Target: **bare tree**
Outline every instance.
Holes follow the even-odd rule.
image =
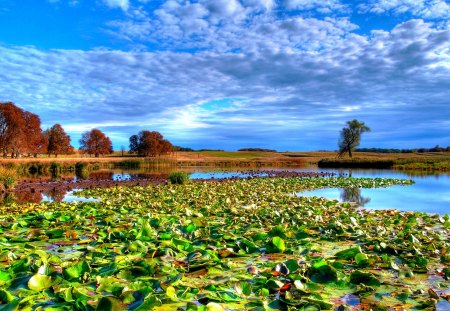
[[[370,128],[365,125],[364,122],[360,122],[355,119],[351,121],[347,121],[347,127],[343,128],[340,133],[340,138],[338,143],[339,147],[339,151],[338,156],[341,157],[348,152],[350,158],[352,156],[352,152],[360,143],[362,133],[366,132],[370,132]]]

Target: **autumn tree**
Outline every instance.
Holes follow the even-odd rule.
[[[158,132],[154,131],[141,131],[136,135],[132,135],[129,140],[130,140],[130,153],[137,153],[138,155],[146,157],[151,156],[153,157],[172,152],[173,148],[172,144],[168,140],[164,139],[163,135]]]
[[[110,138],[101,131],[97,129],[92,129],[91,131],[83,133],[81,138],[79,142],[80,142],[80,149],[90,155],[94,154],[96,158],[100,155],[107,154],[111,154],[113,151],[112,144]]]
[[[352,152],[360,143],[362,133],[366,132],[370,132],[370,128],[365,125],[364,122],[360,122],[355,119],[351,121],[347,121],[347,127],[343,128],[340,133],[340,138],[338,143],[339,147],[339,152],[338,154],[341,158],[347,151],[350,157],[352,157]]]
[[[25,151],[30,155],[37,156],[37,154],[42,154],[47,152],[47,141],[44,136],[41,127],[41,122],[39,116],[28,112],[24,112],[25,125],[24,133],[26,138],[24,143]]]
[[[46,148],[45,141],[41,128],[41,122],[38,116],[30,112],[24,110],[16,106],[12,102],[0,103],[0,149],[5,158],[9,152],[13,158],[25,153],[36,156],[39,153],[44,153]]]
[[[70,144],[71,140],[70,136],[66,134],[66,133],[60,124],[55,124],[49,129],[48,129],[43,133],[48,143],[47,151],[49,155],[54,154],[56,158],[60,154],[70,154],[74,152],[73,148]]]

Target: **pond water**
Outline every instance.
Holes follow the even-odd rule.
[[[408,186],[397,186],[374,189],[344,189],[332,188],[301,192],[299,195],[306,196],[318,196],[345,201],[357,202],[362,207],[373,209],[396,209],[404,211],[417,211],[442,214],[450,213],[450,174],[428,174],[421,172],[408,172],[388,170],[364,169],[319,169],[315,167],[296,169],[289,168],[283,169],[277,168],[272,171],[320,172],[333,173],[337,175],[357,177],[379,177],[413,179],[415,184]],[[267,176],[267,169],[258,172],[257,170],[248,171],[244,168],[237,168],[191,167],[182,169],[189,173],[191,179],[228,178],[235,178],[255,176]],[[95,178],[110,179],[118,181],[140,178],[145,178],[152,174],[158,174],[153,172],[126,170],[115,170],[113,171],[94,171],[87,178]],[[74,196],[72,192],[65,193],[42,193],[42,201],[84,201],[93,199],[85,199]],[[78,179],[74,176],[74,180]]]
[[[366,169],[316,169],[293,169],[293,171],[307,171],[335,173],[339,176],[398,178],[414,180],[414,184],[410,186],[394,186],[385,188],[369,189],[350,189],[328,188],[302,192],[298,195],[305,196],[319,196],[331,199],[336,199],[342,201],[356,202],[362,207],[373,209],[396,209],[404,211],[416,211],[443,214],[450,213],[450,174],[427,174],[423,172],[412,172],[388,170]],[[250,175],[237,172],[212,172],[200,171],[191,174],[191,178],[218,178],[247,177]]]
[[[410,172],[406,172],[387,170],[345,170],[347,171],[329,170],[354,177],[373,177],[396,178],[412,179],[415,183],[409,186],[394,186],[385,188],[367,189],[344,189],[332,188],[301,192],[299,195],[306,196],[319,196],[331,199],[336,199],[342,201],[349,201],[358,203],[362,207],[373,209],[397,209],[403,211],[417,211],[431,213],[443,214],[450,213],[450,174],[419,175]]]

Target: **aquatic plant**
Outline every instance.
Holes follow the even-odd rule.
[[[16,170],[11,168],[7,168],[2,166],[0,166],[0,188],[4,189],[5,190],[10,190],[14,188],[18,181],[18,175]]]
[[[176,171],[171,173],[170,172],[168,179],[171,184],[184,184],[190,181],[188,173],[181,171]]]
[[[83,203],[50,203],[1,206],[0,298],[5,309],[110,310],[329,310],[336,308],[345,309],[348,302],[361,309],[433,308],[439,299],[446,299],[445,290],[449,285],[450,244],[448,240],[450,225],[449,217],[415,212],[404,213],[393,210],[371,211],[357,208],[353,204],[327,200],[319,197],[303,197],[298,194],[302,190],[325,187],[386,187],[392,185],[408,185],[412,182],[396,179],[314,178],[255,178],[220,182],[195,182],[182,185],[177,184],[85,190],[78,195],[99,197],[102,201]]]

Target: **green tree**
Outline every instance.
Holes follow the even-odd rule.
[[[341,157],[348,152],[350,158],[352,156],[352,152],[360,143],[362,133],[366,132],[370,132],[370,128],[363,123],[365,122],[360,122],[355,119],[351,121],[347,121],[347,127],[345,127],[341,130],[338,144],[339,146],[339,157]]]

